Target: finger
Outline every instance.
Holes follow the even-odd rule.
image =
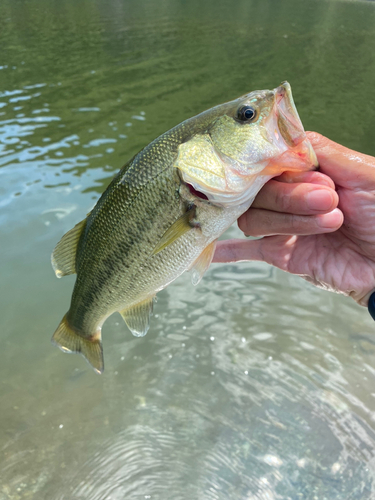
[[[314,215],[318,213],[325,213],[330,212],[336,208],[338,204],[338,195],[333,189],[323,186],[317,186],[316,184],[298,183],[292,184],[270,180],[262,189],[258,194],[253,203],[251,208],[259,208],[279,212],[302,215]]]
[[[315,132],[308,132],[307,135],[316,153],[319,163],[321,171],[331,177],[336,184],[352,190],[365,188],[366,190],[375,189],[375,158],[349,149],[332,141],[325,137]]]
[[[213,262],[220,262],[224,263],[233,262],[253,260],[263,260],[260,250],[259,240],[252,241],[241,239],[233,239],[231,240],[218,241],[213,258]]]
[[[252,240],[242,240],[238,239],[218,241],[212,262],[221,262],[223,263],[245,261],[263,261],[286,271],[297,274],[310,275],[309,262],[305,260],[295,262],[295,265],[291,266],[292,257],[296,248],[298,248],[300,241],[298,236],[275,236]],[[311,245],[308,242],[304,244]]]
[[[295,171],[287,171],[282,174],[274,179],[274,180],[282,182],[293,183],[305,183],[318,184],[329,187],[335,190],[335,185],[332,179],[323,173],[318,171],[305,171],[301,172]]]
[[[251,209],[244,213],[238,220],[238,226],[246,235],[251,236],[288,235],[306,235],[326,233],[335,231],[340,228],[343,222],[343,213],[337,208],[326,214],[321,214],[313,216],[295,215],[260,209]]]
[[[237,239],[218,241],[213,259],[213,262],[221,262],[223,263],[245,261],[263,261],[280,268],[291,272],[289,268],[288,262],[292,253],[292,250],[298,242],[298,236],[275,236],[253,240]]]

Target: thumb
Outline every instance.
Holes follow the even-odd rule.
[[[311,143],[319,161],[320,171],[332,178],[336,185],[350,189],[375,189],[375,158],[349,149],[315,132],[307,132],[307,136]]]

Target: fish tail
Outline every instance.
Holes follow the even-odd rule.
[[[90,337],[83,337],[69,324],[65,315],[55,332],[52,338],[52,342],[58,346],[63,352],[70,353],[81,353],[94,369],[97,373],[101,374],[104,369],[103,353],[100,330]]]

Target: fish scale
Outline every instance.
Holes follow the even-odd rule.
[[[133,335],[142,336],[147,332],[155,295],[188,269],[194,269],[193,282],[198,283],[211,262],[217,238],[249,207],[258,191],[268,179],[288,169],[289,163],[297,170],[312,168],[315,159],[294,106],[289,84],[285,83],[273,91],[255,91],[231,102],[217,106],[178,125],[149,144],[120,170],[101,197],[90,214],[63,237],[53,252],[52,263],[58,277],[77,272],[70,308],[53,336],[53,340],[64,352],[81,352],[99,374],[104,368],[101,340],[101,328],[106,318],[115,312],[120,312]],[[243,112],[250,107],[251,113]]]

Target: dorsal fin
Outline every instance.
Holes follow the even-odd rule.
[[[79,239],[86,225],[87,219],[84,219],[76,225],[64,235],[56,246],[52,254],[51,260],[53,268],[57,277],[60,278],[63,276],[76,273],[75,265],[76,259],[76,253]]]

